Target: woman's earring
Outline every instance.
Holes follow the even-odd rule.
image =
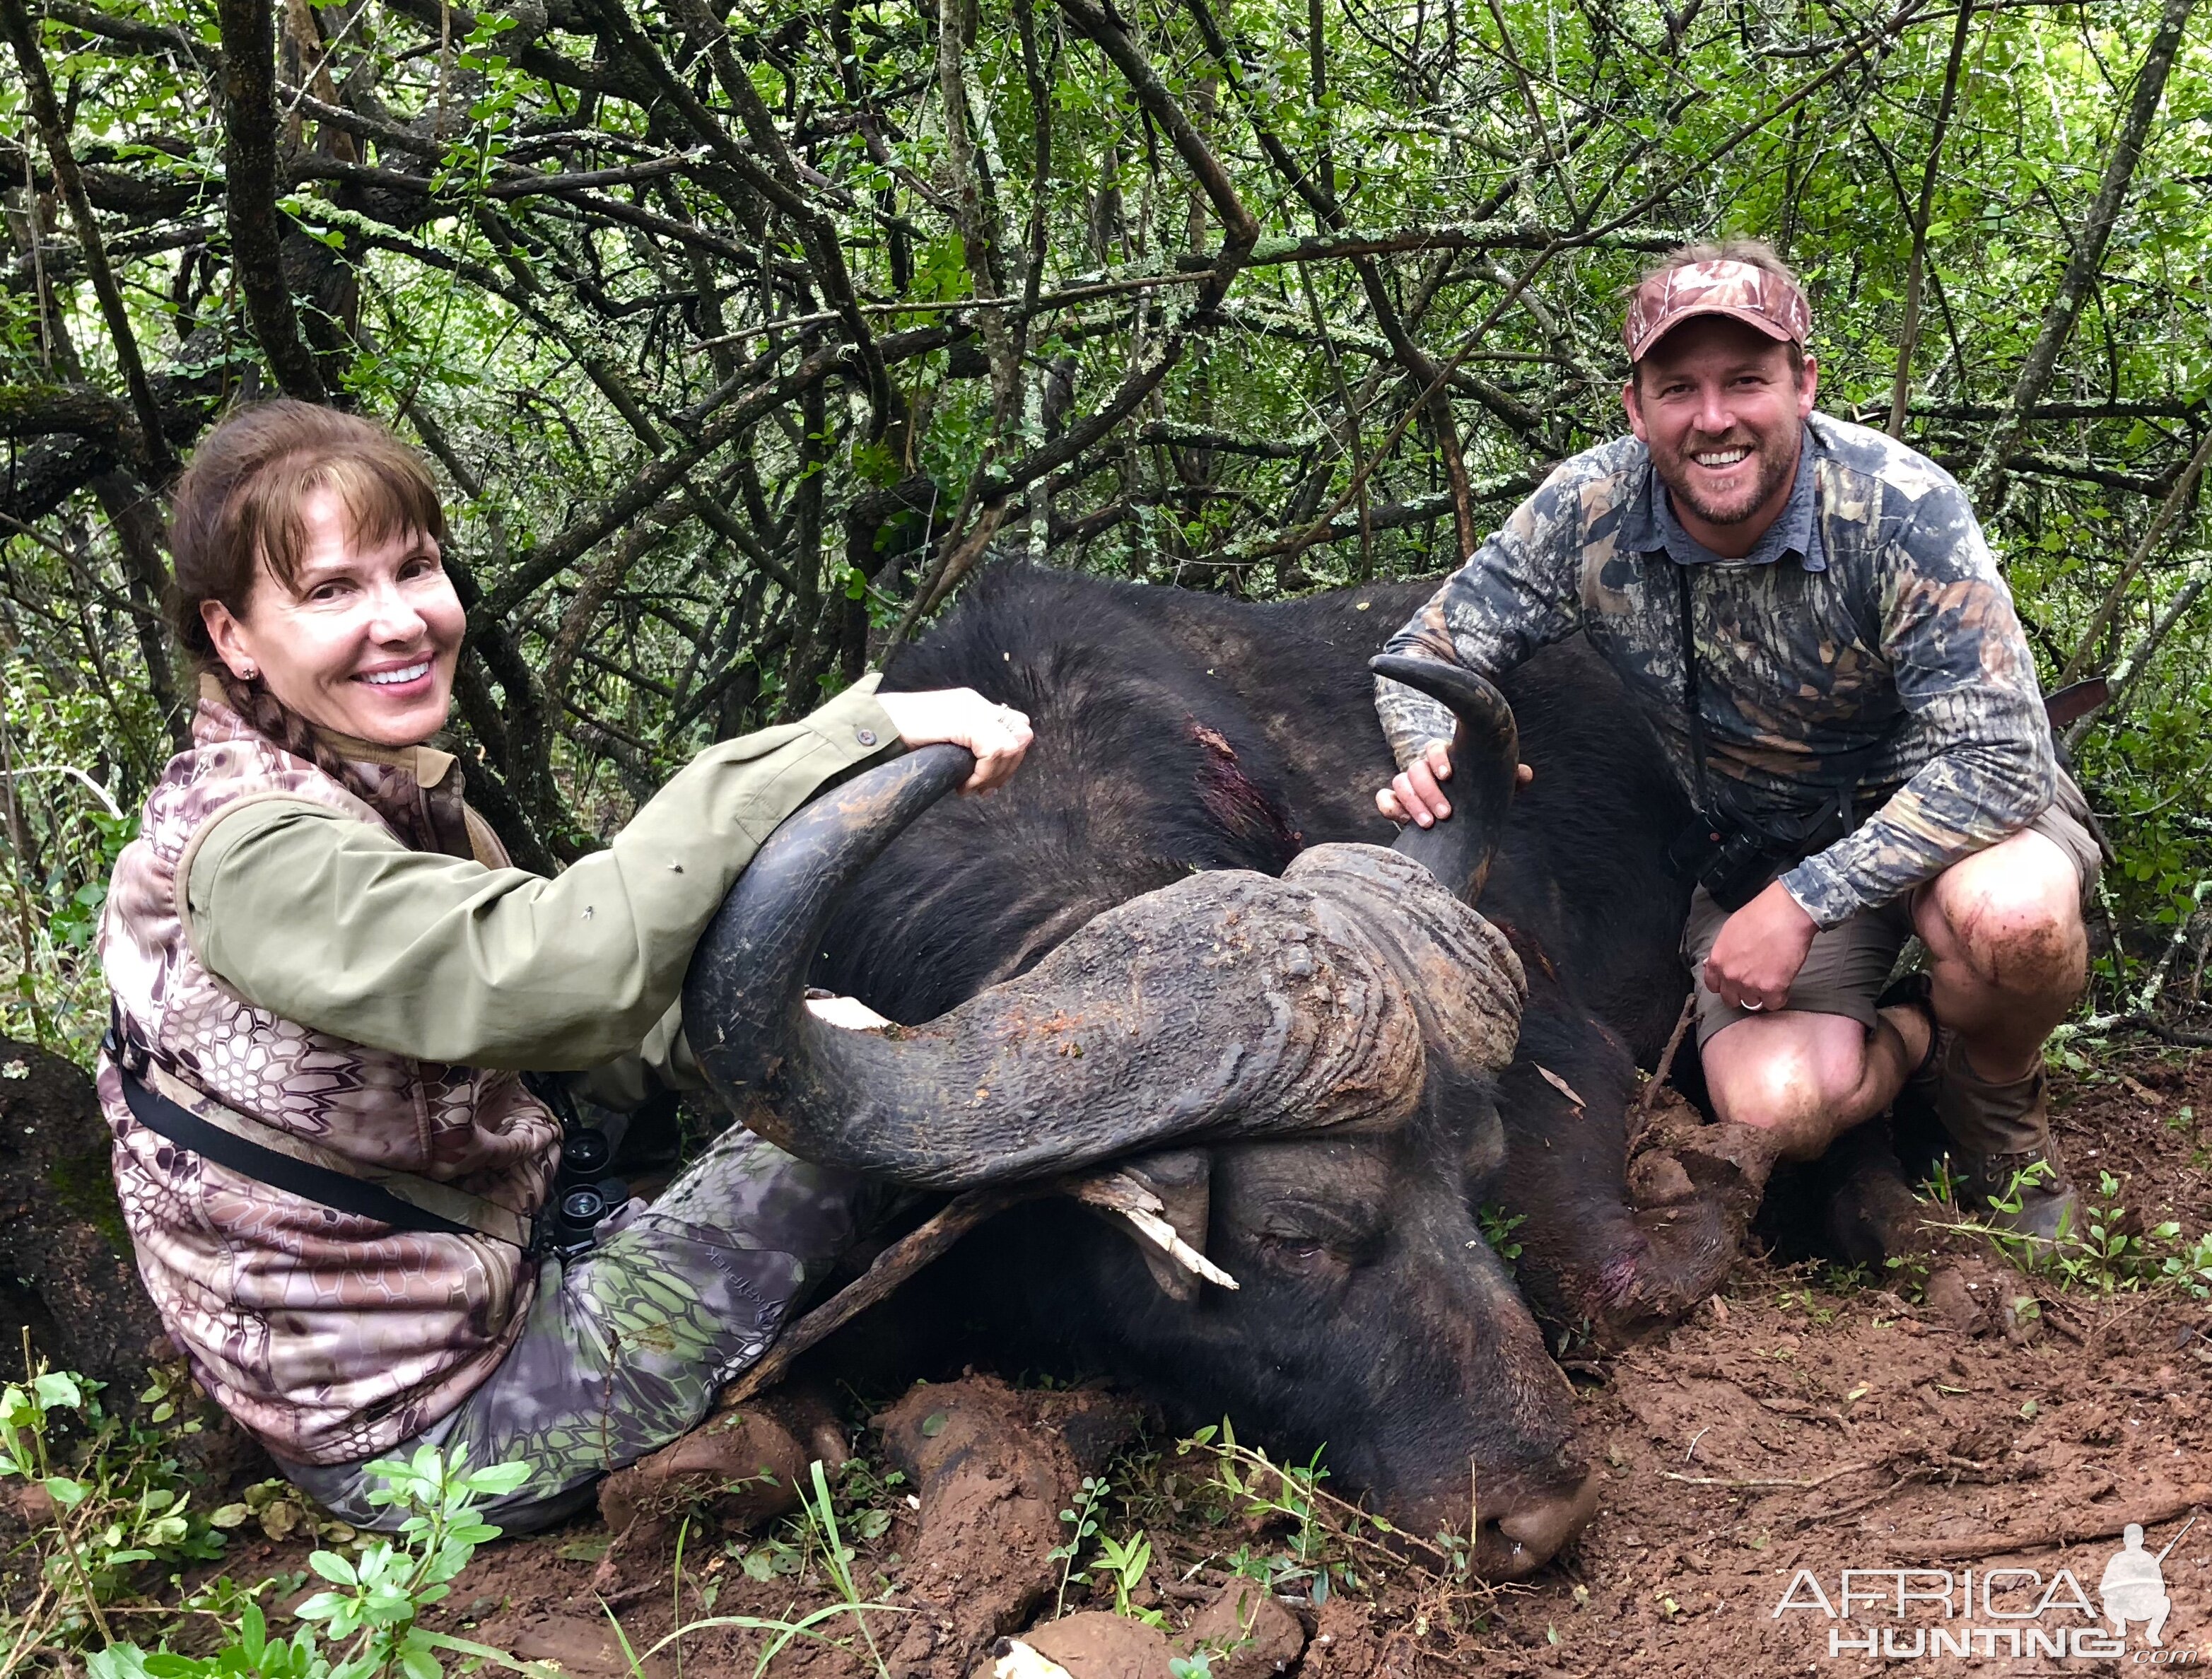
[[[258,677],[258,666],[252,664],[246,664],[240,672],[240,680],[252,681]]]

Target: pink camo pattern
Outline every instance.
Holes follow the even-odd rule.
[[[116,1069],[103,1058],[97,1086],[113,1137],[117,1186],[143,1278],[167,1329],[213,1398],[283,1457],[303,1463],[347,1463],[376,1455],[448,1414],[499,1365],[524,1323],[535,1279],[513,1247],[481,1238],[403,1233],[288,1195],[173,1147],[130,1116]],[[107,981],[131,1034],[187,1083],[237,1110],[359,1160],[447,1182],[522,1212],[540,1203],[557,1165],[559,1124],[512,1074],[428,1063],[323,1034],[247,1004],[200,964],[177,916],[176,870],[192,835],[224,807],[251,794],[284,793],[386,825],[416,849],[453,850],[452,812],[404,771],[362,765],[376,806],[258,735],[226,707],[204,699],[195,721],[195,747],[173,759],[147,801],[140,837],[118,860],[99,940]]]
[[[1750,321],[1803,346],[1808,342],[1811,327],[1809,307],[1801,289],[1785,278],[1745,262],[1723,259],[1668,269],[1648,277],[1630,297],[1622,335],[1632,360],[1640,360],[1659,337],[1683,319],[1696,314],[1722,313]]]

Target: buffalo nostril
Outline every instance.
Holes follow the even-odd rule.
[[[1595,1475],[1586,1475],[1571,1493],[1522,1506],[1498,1518],[1498,1532],[1528,1555],[1528,1566],[1536,1566],[1553,1556],[1587,1524],[1595,1509],[1598,1490]]]

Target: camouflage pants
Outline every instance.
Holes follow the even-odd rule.
[[[597,1480],[664,1445],[702,1421],[720,1387],[763,1355],[790,1310],[888,1206],[889,1191],[848,1173],[811,1165],[733,1126],[648,1207],[635,1201],[601,1226],[599,1244],[576,1262],[544,1261],[525,1328],[505,1360],[456,1411],[382,1457],[408,1456],[422,1445],[465,1448],[471,1466],[526,1460],[532,1475],[518,1490],[486,1506],[485,1517],[512,1533],[550,1524],[588,1502]],[[331,1466],[283,1465],[288,1477],[336,1517],[362,1528],[396,1527],[398,1514],[365,1501],[374,1483],[365,1463]]]

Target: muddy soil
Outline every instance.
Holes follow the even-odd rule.
[[[800,1522],[751,1536],[719,1530],[709,1515],[614,1548],[597,1521],[491,1547],[459,1584],[444,1624],[587,1678],[629,1672],[607,1611],[641,1652],[682,1623],[704,1623],[643,1664],[653,1676],[750,1675],[777,1633],[757,1625],[829,1611],[778,1654],[770,1672],[818,1679],[887,1672],[904,1679],[957,1679],[970,1672],[1048,1673],[1009,1634],[1084,1679],[1158,1672],[1209,1638],[1215,1679],[1512,1675],[2027,1674],[2130,1671],[2212,1660],[2212,1461],[2203,1452],[2212,1395],[2212,1308],[2179,1287],[2112,1290],[2024,1275],[1962,1238],[1933,1262],[1870,1276],[1754,1256],[1666,1340],[1593,1365],[1577,1385],[1585,1439],[1603,1479],[1600,1512],[1583,1538],[1530,1583],[1488,1592],[1252,1507],[1224,1492],[1216,1455],[1131,1433],[1126,1409],[1085,1394],[1012,1387],[987,1376],[846,1408],[856,1463],[844,1471],[838,1510],[857,1596],[895,1606],[855,1620],[822,1566],[822,1536]],[[2084,1188],[2111,1173],[2130,1231],[2175,1220],[2191,1240],[2212,1225],[2212,1055],[2113,1050],[2059,1078],[2061,1142]],[[2122,1656],[2098,1656],[2102,1579],[2129,1522],[2143,1524],[2171,1604],[2156,1651],[2132,1620]],[[1085,1585],[1055,1553],[1088,1474],[1112,1483],[1092,1511],[1100,1536],[1150,1542],[1149,1566]],[[1307,1569],[1277,1574],[1258,1618],[1247,1573],[1297,1563],[1304,1554],[1351,1566],[1322,1593]],[[259,1547],[228,1560],[239,1578],[300,1566],[293,1548]],[[1110,1615],[1119,1600],[1161,1623],[1151,1633]],[[2151,1234],[2153,1261],[2179,1250]]]

